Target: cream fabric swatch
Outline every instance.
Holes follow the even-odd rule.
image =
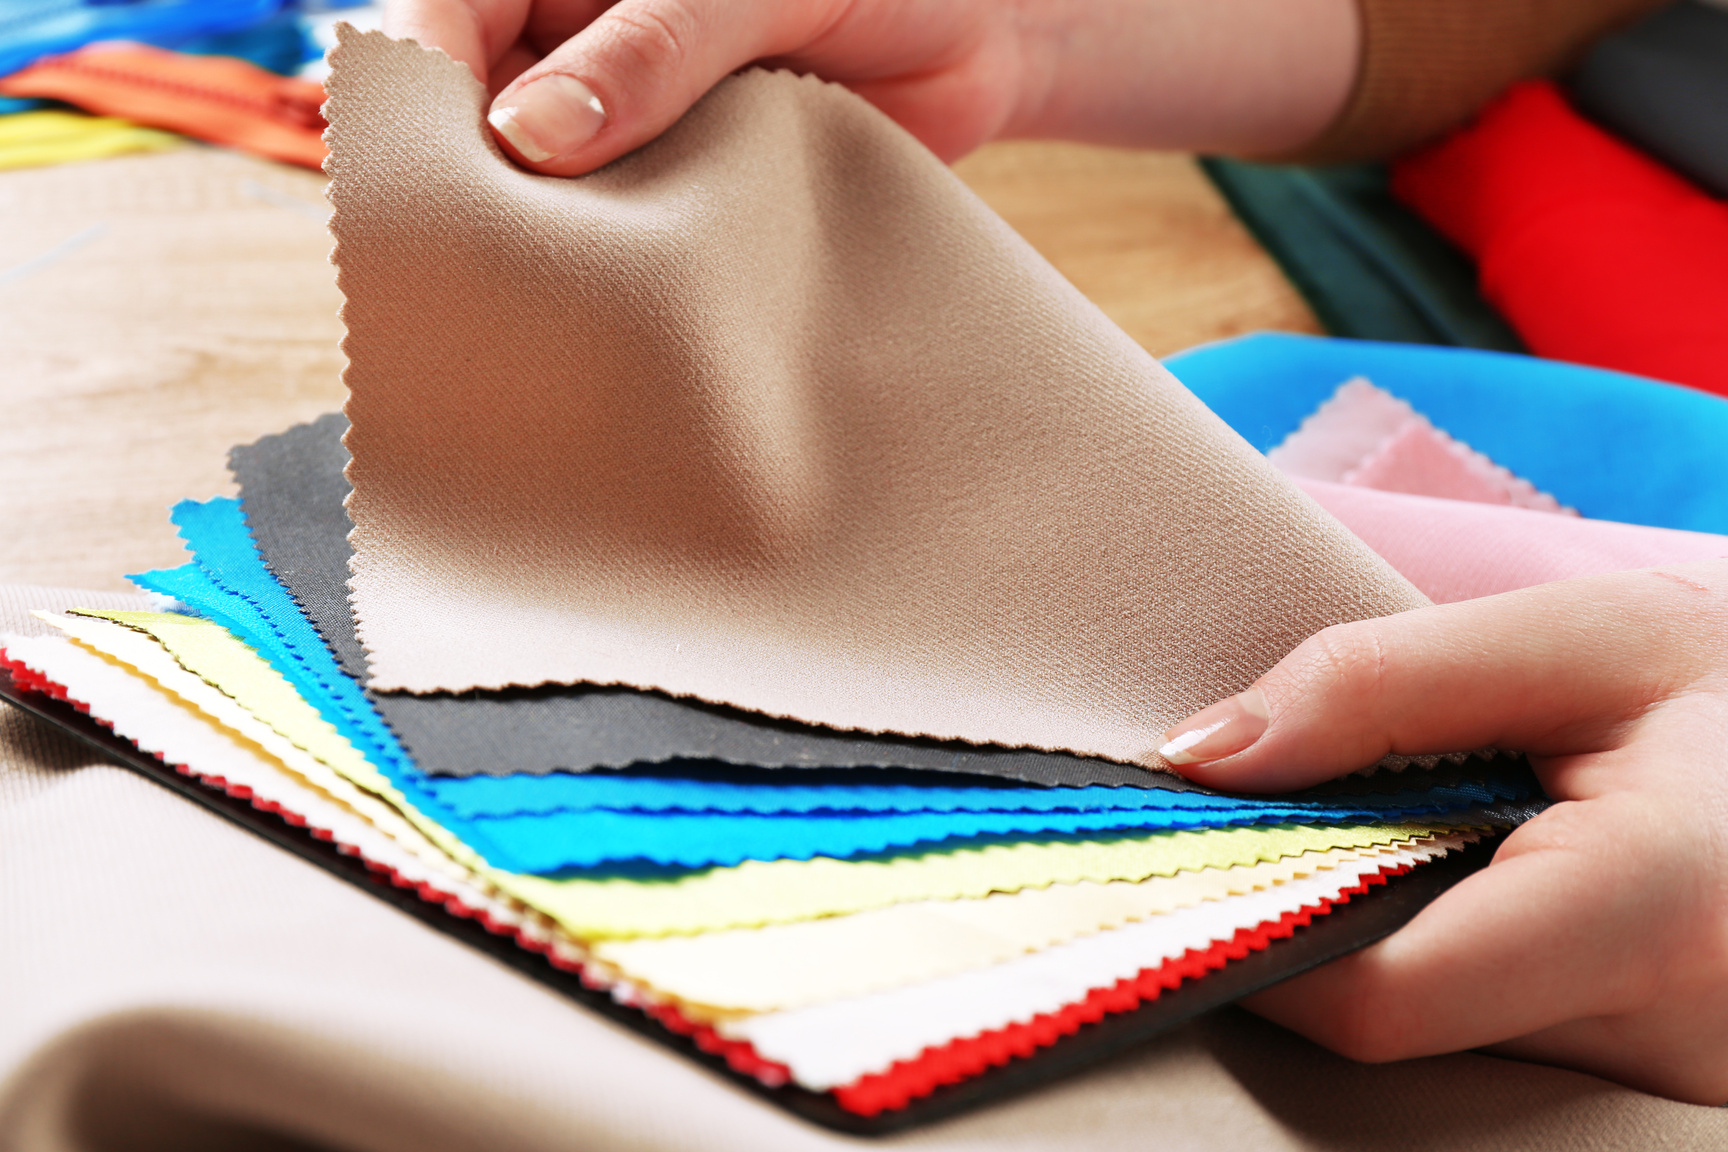
[[[652,688],[835,727],[1074,751],[1152,765],[1162,730],[1242,686],[1325,625],[1422,606],[1423,596],[1274,470],[1057,274],[922,147],[858,97],[810,78],[758,71],[724,81],[658,141],[582,180],[529,175],[500,155],[482,118],[488,97],[463,66],[409,43],[347,30],[332,59],[329,172],[349,365],[353,602],[376,688],[418,692],[576,681]]]
[[[1149,968],[1232,938],[1240,928],[1256,926],[1332,899],[1361,882],[1358,875],[1321,872],[1274,888],[1176,911],[977,970],[859,997],[789,1011],[752,1015],[720,1023],[716,1030],[728,1038],[748,1040],[760,1055],[787,1065],[795,1082],[817,1091],[836,1087],[918,1055],[923,1049],[1054,1011]],[[1447,850],[1445,843],[1396,853],[1388,865],[1417,865]]]
[[[703,1017],[782,1010],[879,991],[999,963],[1076,938],[1200,904],[1259,891],[1324,872],[1357,876],[1402,862],[1408,850],[1440,843],[1460,847],[1478,836],[1467,834],[1367,848],[1336,848],[1243,867],[1185,872],[1138,882],[1084,882],[969,899],[904,903],[886,908],[780,926],[666,938],[599,942],[591,952],[593,960],[616,967],[634,982],[678,999]]]
[[[78,608],[66,616],[34,614],[83,643],[129,665],[169,686],[165,669],[177,664],[180,675],[170,689],[194,702],[214,720],[255,739],[286,762],[288,755],[251,730],[261,722],[277,737],[368,791],[388,796],[393,790],[387,779],[254,650],[215,621],[170,613]]]
[[[1415,825],[1249,827],[1160,834],[1114,840],[1022,842],[865,860],[753,861],[660,882],[613,879],[554,880],[515,874],[497,876],[500,887],[548,914],[577,935],[590,940],[687,934],[784,923],[863,911],[909,901],[983,897],[990,894],[1085,881],[1137,881],[1189,871],[1240,867],[1343,846],[1368,849],[1457,830]]]

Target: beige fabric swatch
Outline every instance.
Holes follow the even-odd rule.
[[[1038,257],[929,153],[856,96],[809,78],[757,71],[723,82],[660,140],[582,180],[541,177],[513,167],[498,151],[482,118],[487,95],[462,66],[410,43],[347,31],[333,59],[329,172],[349,362],[354,604],[377,688],[419,691],[559,682],[632,684],[833,726],[1083,752],[1152,765],[1161,731],[1186,714],[1243,687],[1304,638],[1328,624],[1419,607],[1423,597],[1279,475]]]

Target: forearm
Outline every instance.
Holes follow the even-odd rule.
[[[1023,0],[1019,6],[1023,77],[1020,102],[1001,134],[1076,139],[1133,146],[1188,149],[1322,162],[1390,156],[1453,126],[1512,81],[1561,69],[1594,40],[1661,4],[1665,0],[1212,0],[1206,3],[1105,0],[1079,5],[1061,0]]]
[[[1356,82],[1362,27],[1356,0],[1105,0],[1076,5],[1070,0],[1021,0],[1018,6],[1023,59],[1021,97],[1002,135],[1075,139],[1117,145],[1259,154],[1291,151],[1316,138],[1342,114]]]

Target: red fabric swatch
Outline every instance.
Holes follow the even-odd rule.
[[[1538,355],[1641,374],[1728,395],[1728,206],[1578,115],[1550,81],[1530,81],[1512,87],[1467,127],[1394,165],[1393,192],[1478,261],[1482,291]]]

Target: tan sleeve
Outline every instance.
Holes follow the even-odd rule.
[[[1391,156],[1459,123],[1508,84],[1520,79],[1551,73],[1567,64],[1594,39],[1663,4],[1667,0],[1357,0],[1363,20],[1362,57],[1354,90],[1341,115],[1311,143],[1280,159],[1308,163],[1340,162]]]

